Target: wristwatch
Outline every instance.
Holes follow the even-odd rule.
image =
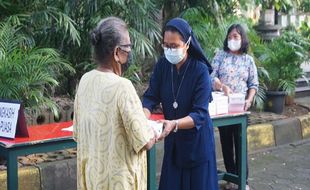
[[[175,120],[175,124],[176,124],[174,129],[173,132],[177,132],[178,130],[179,120]]]

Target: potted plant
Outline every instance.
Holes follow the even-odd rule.
[[[308,50],[309,46],[309,41],[296,32],[286,32],[280,37],[274,40],[267,45],[265,51],[259,57],[262,64],[269,74],[268,78],[264,78],[264,82],[267,86],[267,90],[266,94],[267,98],[266,106],[266,110],[277,113],[282,113],[284,106],[285,95],[294,95],[296,85],[295,81],[302,76],[303,72],[300,66],[303,62],[309,58],[309,54]]]

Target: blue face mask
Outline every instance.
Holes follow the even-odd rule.
[[[164,47],[164,54],[166,58],[170,63],[175,65],[182,61],[184,58],[185,57],[184,48],[189,45],[191,37],[190,37],[183,48],[170,48]]]

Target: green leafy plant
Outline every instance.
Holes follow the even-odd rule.
[[[310,12],[310,0],[301,0],[301,4],[299,8],[301,11],[306,12]]]
[[[53,1],[47,0],[31,0],[27,1],[19,0],[14,1],[6,0],[2,0],[0,4],[0,19],[11,22],[13,25],[17,26],[26,34],[33,38],[36,46],[41,47],[50,47],[59,50],[76,70],[78,72],[74,75],[64,75],[63,78],[67,78],[69,85],[62,88],[67,90],[70,94],[74,96],[75,84],[78,80],[88,69],[92,68],[93,62],[91,58],[91,46],[89,37],[89,33],[101,19],[113,15],[124,19],[128,25],[133,46],[133,50],[139,59],[134,60],[135,64],[140,67],[143,62],[139,60],[148,57],[156,57],[157,55],[155,48],[161,39],[160,11],[160,7],[155,0],[144,0],[146,1],[135,0],[121,1],[117,0],[95,1],[84,0],[80,1],[69,1],[57,0]]]
[[[269,74],[269,78],[264,78],[264,82],[266,85],[268,90],[273,91],[283,91],[290,95],[294,95],[296,85],[295,80],[302,76],[303,72],[300,66],[303,62],[309,58],[309,53],[307,49],[307,40],[303,38],[300,34],[292,32],[285,32],[282,36],[272,41],[266,48],[265,52],[261,54],[259,58],[262,64]],[[302,39],[304,41],[298,41]]]
[[[286,12],[292,8],[300,4],[300,0],[255,0],[256,5],[257,4],[261,4],[264,10],[265,9],[269,9],[273,7],[278,11],[282,10]]]
[[[310,39],[310,26],[307,22],[303,22],[300,28],[299,27],[300,32],[305,38]],[[310,5],[310,2],[309,3]]]
[[[265,83],[265,80],[269,80],[269,74],[267,70],[264,67],[259,57],[261,55],[268,51],[267,43],[262,40],[260,36],[258,36],[254,29],[252,28],[251,27],[248,33],[248,37],[250,42],[250,52],[249,52],[253,57],[257,68],[259,83],[259,87],[253,103],[258,110],[263,110],[265,102],[266,96],[265,91],[266,93],[267,87]]]
[[[49,95],[51,88],[58,85],[57,77],[61,71],[74,72],[74,69],[70,66],[68,62],[61,58],[60,54],[56,50],[49,48],[35,48],[33,45],[33,39],[20,32],[20,28],[13,26],[7,22],[3,23],[0,23],[0,98],[5,99],[12,99],[21,100],[26,108],[36,111],[45,108],[50,108],[57,116],[57,106],[51,99]]]

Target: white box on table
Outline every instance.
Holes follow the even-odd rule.
[[[245,95],[240,93],[233,93],[228,96],[229,98],[229,104],[244,104],[245,102]]]
[[[228,111],[229,109],[229,113],[238,112],[243,112],[244,110],[244,104],[229,104]]]
[[[213,101],[209,103],[209,109],[208,107],[209,113],[211,116],[216,115],[216,105],[214,101]]]
[[[234,93],[229,95],[229,109],[228,107],[229,112],[242,112],[244,111],[245,99],[245,95],[240,93]]]
[[[228,97],[223,94],[225,93],[219,92],[212,92],[213,100],[215,103],[216,110],[216,114],[227,114],[228,112]]]

